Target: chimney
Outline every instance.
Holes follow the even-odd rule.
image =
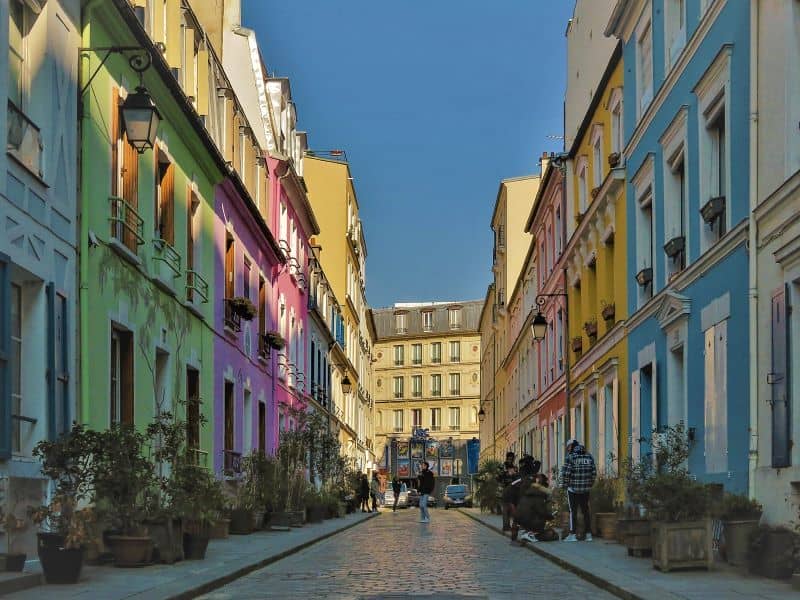
[[[541,171],[541,176],[543,177],[549,163],[551,156],[548,152],[544,151],[540,159]]]

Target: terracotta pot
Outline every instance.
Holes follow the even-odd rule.
[[[77,583],[80,578],[84,557],[84,550],[80,548],[64,548],[65,536],[60,534],[46,533],[37,533],[37,552],[42,568],[45,580],[49,584],[70,584]]]
[[[120,567],[137,567],[149,564],[152,560],[153,548],[154,546],[152,538],[148,536],[136,536],[112,535],[107,538],[111,550],[114,557],[115,566]]]

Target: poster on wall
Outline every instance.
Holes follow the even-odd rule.
[[[440,458],[453,458],[454,454],[454,447],[451,441],[447,440],[448,441],[442,441],[439,446],[439,454]]]
[[[425,450],[426,459],[431,460],[439,459],[438,458],[439,442],[431,440],[427,442]]]
[[[452,477],[453,473],[453,459],[441,459],[440,464],[441,477]]]
[[[426,459],[429,464],[429,468],[434,475],[439,475],[438,470],[438,460],[431,458],[427,458],[429,459]]]
[[[408,459],[399,459],[397,465],[397,476],[400,478],[406,478],[410,477],[410,464]]]
[[[411,442],[411,460],[419,459],[423,459],[424,447],[424,442],[419,442],[413,441],[415,442]]]
[[[406,441],[397,441],[397,455],[398,459],[408,458],[409,450],[409,443]]]

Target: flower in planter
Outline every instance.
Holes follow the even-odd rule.
[[[275,331],[268,331],[265,335],[270,347],[277,350],[282,350],[285,346],[285,341],[279,332]]]
[[[592,319],[584,323],[584,329],[589,337],[597,337],[597,324],[596,320]]]
[[[573,338],[572,337],[571,345],[573,352],[577,353],[582,351],[582,338],[581,336],[577,336]]]
[[[245,320],[250,321],[254,318],[257,313],[256,307],[250,299],[246,297],[235,297],[229,300],[233,312]]]
[[[606,303],[605,301],[601,301],[602,308],[601,313],[605,321],[611,320],[615,318],[615,303]]]

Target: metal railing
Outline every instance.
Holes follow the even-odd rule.
[[[118,197],[110,197],[110,211],[111,235],[136,255],[139,246],[145,243],[143,235],[143,227],[144,223],[137,210],[130,205],[125,199]]]
[[[7,150],[28,169],[39,177],[43,176],[42,164],[43,148],[42,136],[38,127],[9,99],[7,115]]]
[[[201,467],[207,467],[209,453],[198,448],[188,448],[186,452],[187,452],[187,459],[188,463],[192,466]]]
[[[242,454],[231,450],[223,450],[224,466],[223,464],[225,473],[239,474],[242,470]]]
[[[179,277],[181,273],[181,256],[170,243],[165,240],[157,237],[153,242],[155,249],[155,253],[154,260],[163,262],[168,266],[173,273],[173,277]]]
[[[233,308],[232,299],[228,298],[223,299],[224,309],[224,326],[229,328],[235,332],[241,332],[241,317]]]
[[[209,288],[208,284],[204,278],[195,270],[186,270],[186,284],[187,300],[194,303],[194,296],[196,293],[203,303],[208,303]]]

